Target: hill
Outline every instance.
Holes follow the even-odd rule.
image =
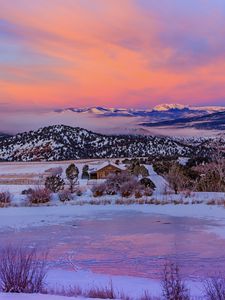
[[[73,127],[62,125],[57,125],[42,128],[36,131],[25,132],[17,135],[0,140],[0,160],[17,161],[34,161],[47,160],[45,161],[75,159],[98,158],[129,157],[160,156],[188,156],[205,151],[205,147],[189,145],[178,140],[167,137],[123,135],[116,136],[112,135],[105,135],[99,134],[77,127]]]

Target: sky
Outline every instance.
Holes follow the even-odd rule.
[[[139,107],[148,108],[161,103],[176,103],[196,105],[221,105],[225,103],[225,0],[37,0],[0,0],[0,111],[5,113],[27,111],[41,111],[67,107],[95,106],[118,107]]]

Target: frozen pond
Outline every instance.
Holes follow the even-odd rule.
[[[83,270],[90,270],[96,273],[116,275],[126,275],[156,279],[160,278],[162,267],[166,260],[171,259],[176,260],[182,267],[182,271],[186,277],[193,279],[201,278],[225,269],[225,239],[214,232],[218,229],[225,232],[225,227],[215,219],[211,218],[206,219],[194,217],[171,216],[166,214],[152,213],[129,209],[121,210],[114,210],[109,208],[103,212],[96,209],[95,213],[82,217],[75,217],[59,225],[51,224],[43,226],[14,229],[0,229],[0,245],[22,243],[26,245],[36,245],[41,248],[49,249],[49,262],[53,268],[71,269],[69,262],[71,260]]]

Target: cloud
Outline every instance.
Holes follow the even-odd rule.
[[[222,88],[225,82],[224,68],[225,64],[225,43],[223,38],[225,31],[225,3],[221,0],[210,1],[206,0],[164,0],[160,1],[148,0],[52,0],[46,1],[16,0],[12,6],[6,1],[0,0],[0,83],[1,87],[0,101],[5,94],[13,106],[24,107],[43,107],[96,105],[119,106],[123,100],[123,106],[151,106],[164,99],[172,99],[176,102],[212,102],[225,96]]]

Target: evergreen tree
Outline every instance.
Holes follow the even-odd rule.
[[[74,163],[72,163],[66,170],[66,176],[68,180],[70,185],[70,190],[72,194],[74,191],[74,187],[76,183],[78,180],[79,171],[77,167],[76,167]]]
[[[89,171],[88,173],[89,169],[89,166],[88,165],[84,165],[82,172],[82,179],[89,179]]]

